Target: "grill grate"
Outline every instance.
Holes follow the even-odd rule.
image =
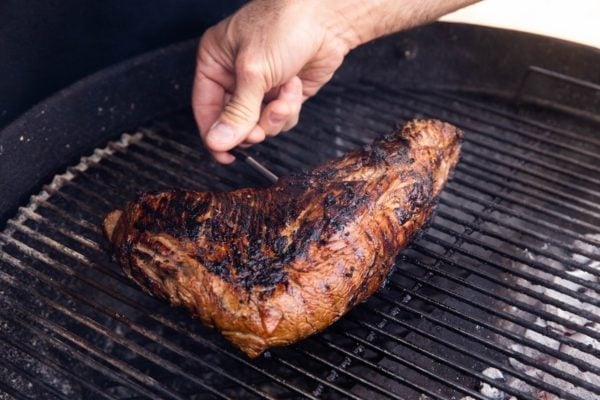
[[[203,327],[187,315],[141,293],[109,258],[99,226],[105,213],[122,205],[138,190],[154,190],[176,185],[201,190],[223,190],[266,183],[242,162],[226,168],[208,161],[187,113],[177,113],[108,145],[55,179],[18,212],[0,235],[0,355],[0,390],[10,397],[131,399],[136,398],[267,398],[272,399],[405,398],[539,398],[590,399],[600,396],[600,301],[598,275],[600,267],[600,138],[595,125],[537,108],[516,108],[492,98],[460,93],[388,89],[369,81],[350,85],[332,85],[304,107],[303,122],[293,133],[277,137],[250,150],[274,172],[280,176],[344,153],[414,116],[435,117],[456,124],[467,132],[462,160],[441,198],[437,213],[429,229],[398,258],[398,267],[386,287],[322,334],[290,347],[272,350],[253,362],[229,346],[218,334]]]

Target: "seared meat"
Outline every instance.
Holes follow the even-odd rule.
[[[256,357],[268,348],[292,343],[326,328],[357,304],[365,300],[381,286],[392,269],[396,255],[406,246],[431,215],[438,195],[458,160],[461,132],[453,126],[434,120],[416,120],[372,144],[299,175],[281,178],[277,184],[265,189],[247,188],[226,193],[214,192],[195,192],[177,189],[140,195],[122,211],[114,210],[104,221],[105,232],[125,273],[148,292],[177,306],[184,306],[207,325],[219,329],[224,336],[251,357]]]

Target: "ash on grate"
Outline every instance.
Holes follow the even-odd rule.
[[[593,385],[600,386],[600,376],[588,371],[583,371],[566,361],[518,343],[511,342],[504,338],[497,339],[511,349],[532,358],[543,365],[550,365],[563,372],[580,378]],[[600,365],[600,361],[597,357],[531,329],[525,329],[506,322],[506,328],[536,342],[594,366]],[[588,400],[597,399],[597,395],[585,389],[564,381],[546,372],[510,357],[510,365],[517,370],[541,379],[546,382],[557,386],[575,396]],[[567,269],[556,263],[554,268],[560,268],[569,275],[593,283],[597,283],[600,272],[600,262],[588,258],[575,252],[583,250],[593,254],[598,252],[598,248],[579,240],[574,240],[573,245],[574,253],[571,258],[574,262],[596,269],[599,274],[595,274],[579,269]],[[538,317],[533,318],[529,316],[530,320],[545,330],[563,335],[592,349],[600,349],[600,342],[594,338],[556,322]],[[518,278],[514,283],[517,285],[532,289],[553,299],[600,316],[598,307],[554,290],[554,289],[532,284],[527,280]],[[582,327],[588,328],[600,334],[600,328],[599,324],[550,304],[543,303],[539,301],[533,302],[531,298],[521,295],[516,298],[524,302],[528,302],[542,310]],[[600,296],[598,292],[558,276],[550,277],[551,283],[588,295],[592,300],[600,300]],[[506,381],[511,385],[540,399],[549,400],[560,399],[555,395],[532,387],[510,376]],[[600,240],[600,234],[589,234],[584,237],[594,241]],[[524,313],[513,307],[508,307],[506,311],[514,313],[521,313],[524,318],[528,317]],[[531,252],[529,258],[534,261],[542,259]],[[520,264],[514,262],[514,269],[523,268]]]

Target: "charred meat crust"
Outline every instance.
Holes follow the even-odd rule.
[[[462,133],[450,125],[434,120],[415,120],[369,145],[306,172],[283,178],[276,184],[266,189],[243,189],[230,192],[194,192],[181,189],[139,194],[123,212],[114,211],[105,218],[105,232],[125,273],[149,293],[187,308],[209,326],[216,326],[231,341],[253,358],[269,347],[291,343],[327,327],[356,304],[362,302],[383,284],[389,275],[398,252],[408,244],[432,214],[436,199],[458,159]]]

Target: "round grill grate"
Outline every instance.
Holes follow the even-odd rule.
[[[453,123],[467,132],[461,163],[445,190],[431,226],[398,258],[396,270],[386,287],[325,332],[293,346],[273,350],[253,362],[232,348],[215,332],[205,328],[181,311],[148,297],[124,277],[109,256],[100,228],[102,218],[112,209],[123,206],[138,191],[179,186],[199,190],[222,190],[267,184],[259,175],[241,162],[227,168],[213,163],[202,148],[189,112],[173,114],[112,142],[53,180],[10,220],[0,236],[0,390],[16,398],[38,395],[42,398],[299,398],[503,398],[536,399],[540,398],[593,399],[600,395],[600,300],[598,276],[600,269],[600,139],[593,125],[539,108],[517,108],[494,98],[449,92],[394,91],[365,83],[353,85],[331,85],[306,105],[300,127],[253,148],[249,152],[279,176],[315,165],[365,143],[412,117],[434,117]]]

